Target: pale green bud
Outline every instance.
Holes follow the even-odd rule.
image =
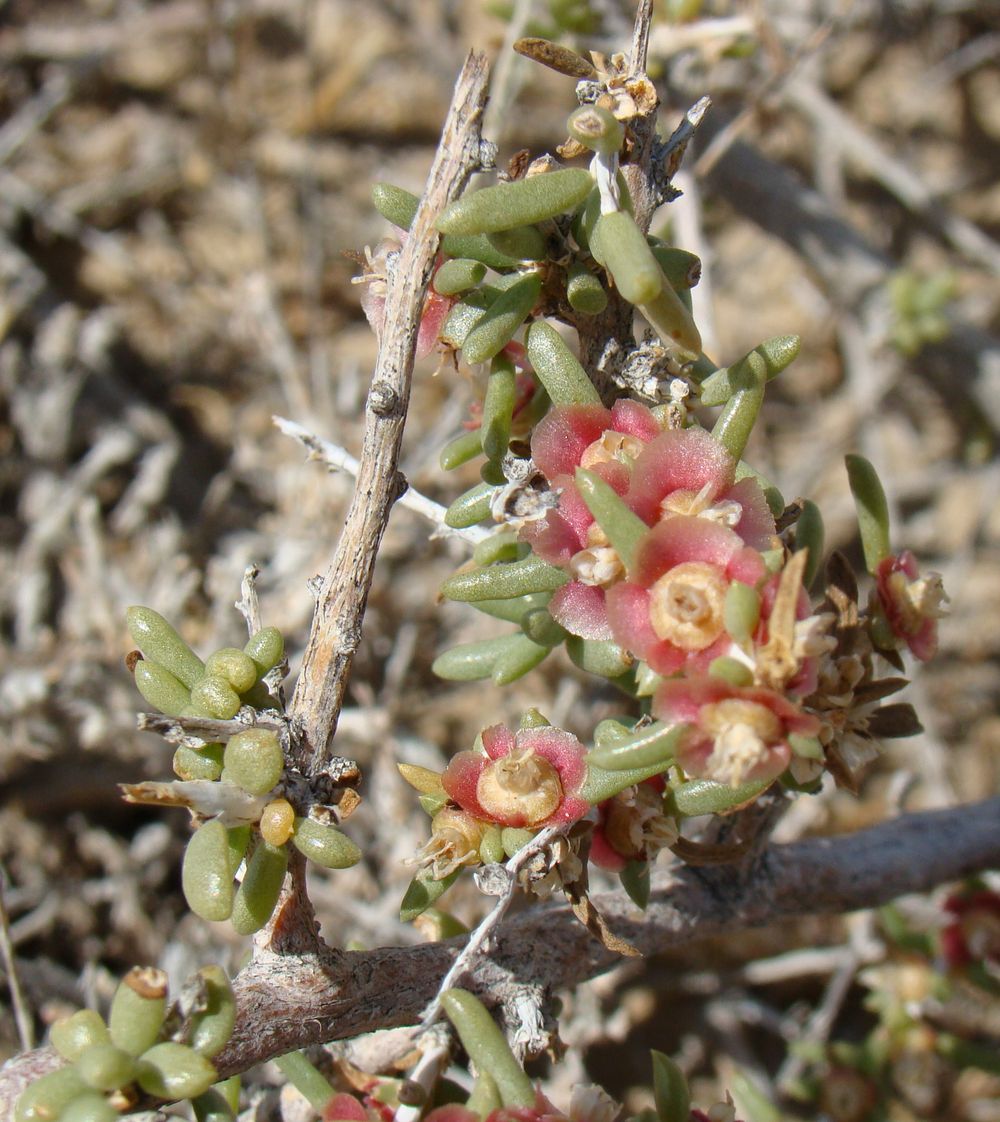
[[[201,679],[204,673],[204,664],[183,640],[165,618],[151,608],[134,605],[127,610],[126,617],[128,628],[133,640],[142,652],[145,659],[151,660],[167,670],[189,688]]]

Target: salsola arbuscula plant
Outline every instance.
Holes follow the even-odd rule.
[[[155,714],[144,719],[174,745],[174,779],[124,785],[128,801],[184,808],[192,821],[179,878],[191,912],[255,939],[253,956],[233,986],[219,967],[204,967],[170,1007],[161,971],[135,970],[120,985],[107,1021],[86,1009],[54,1024],[50,1041],[65,1065],[35,1082],[18,1100],[17,1122],[110,1122],[121,1114],[187,1098],[198,1121],[226,1122],[240,1110],[236,1072],[269,1058],[324,1122],[737,1122],[732,1098],[698,1109],[680,1065],[653,1050],[650,1106],[634,1109],[574,1077],[571,1097],[557,1107],[525,1069],[525,1055],[553,1043],[548,988],[581,977],[579,962],[557,964],[561,942],[586,937],[587,971],[646,949],[662,905],[695,915],[731,904],[736,923],[759,924],[784,884],[780,864],[767,866],[768,833],[784,806],[832,782],[855,794],[882,741],[921,730],[912,706],[890,699],[907,685],[905,657],[930,660],[947,600],[940,578],[891,545],[888,504],[874,467],[860,455],[847,456],[865,569],[825,551],[823,519],[812,501],[786,498],[754,465],[751,442],[768,387],[800,354],[796,335],[773,336],[721,366],[706,355],[691,299],[702,269],[694,253],[648,232],[653,212],[677,196],[671,181],[705,106],[695,107],[671,137],[655,137],[656,88],[644,72],[643,4],[632,55],[582,55],[534,37],[514,48],[576,80],[577,102],[555,155],[520,153],[491,185],[459,190],[471,170],[491,171],[492,152],[474,130],[484,98],[484,65],[473,55],[465,69],[440,157],[424,200],[386,182],[374,186],[373,204],[397,233],[363,258],[362,303],[385,356],[373,383],[356,515],[368,536],[344,532],[342,565],[316,584],[317,618],[294,697],[284,696],[284,640],[243,593],[248,642],[200,658],[166,619],[148,607],[129,609],[129,671]],[[400,758],[397,767],[430,818],[430,839],[413,838],[407,863],[416,871],[399,913],[437,944],[424,958],[391,948],[342,951],[320,941],[305,882],[306,861],[330,871],[358,865],[365,855],[343,826],[359,802],[360,768],[330,751],[381,531],[402,488],[395,464],[413,353],[429,354],[475,380],[481,396],[439,456],[444,473],[478,463],[480,481],[431,515],[472,554],[440,592],[508,626],[504,634],[440,651],[433,667],[442,680],[508,685],[564,658],[616,709],[586,732],[554,724],[535,706],[510,721],[483,712],[480,733],[437,770]],[[842,1122],[880,1117],[904,1071],[930,1056],[943,1086],[965,1070],[992,1071],[988,1054],[901,998],[871,1004],[882,1020],[865,1045],[813,1048],[781,1092]],[[995,893],[975,882],[947,899],[940,944],[884,914],[889,938],[920,950],[945,980],[934,991],[995,996]],[[296,1047],[419,1020],[402,1050],[373,1073]],[[531,929],[534,944],[503,946],[510,933],[564,914],[554,905],[500,928],[514,895],[539,896],[561,891],[582,928]],[[470,933],[442,897],[466,870],[496,905]],[[825,881],[832,911],[883,898],[854,862]],[[589,898],[592,868],[621,878],[607,914]],[[744,1085],[740,1116],[773,1118]],[[674,854],[672,883],[653,875],[664,849]],[[980,850],[949,867],[964,874],[988,863]],[[402,330],[399,291],[407,287],[414,307]],[[793,915],[802,899],[775,908]]]

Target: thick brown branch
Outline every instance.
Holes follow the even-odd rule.
[[[377,364],[366,408],[366,421],[357,484],[335,555],[319,592],[309,641],[290,710],[298,740],[298,765],[316,774],[329,757],[329,743],[335,731],[371,585],[377,551],[392,506],[405,484],[397,472],[399,450],[407,411],[415,345],[424,296],[439,239],[434,224],[443,207],[457,196],[469,174],[480,164],[480,119],[486,97],[488,67],[484,56],[471,52],[459,77],[425,192],[389,285]]]

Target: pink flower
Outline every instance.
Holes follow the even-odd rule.
[[[705,677],[669,680],[660,686],[654,698],[652,712],[660,719],[688,725],[677,753],[676,762],[688,774],[735,786],[751,781],[773,779],[784,771],[791,759],[790,735],[813,737],[819,732],[820,721],[774,691],[757,687],[737,687],[715,677]]]
[[[482,732],[483,753],[462,750],[452,758],[442,776],[444,790],[453,801],[475,818],[504,826],[537,828],[576,821],[588,812],[589,804],[577,795],[586,777],[585,749],[579,740],[564,730],[547,726],[511,732],[505,725],[495,725]]]
[[[619,399],[609,410],[597,405],[575,405],[553,408],[535,429],[531,444],[533,461],[560,494],[559,507],[541,520],[524,525],[520,534],[538,556],[549,563],[569,570],[574,579],[554,594],[548,608],[555,619],[571,633],[589,639],[611,639],[605,608],[605,589],[624,577],[624,566],[581,497],[573,476],[578,466],[594,472],[623,497],[628,490],[633,462],[646,443],[663,431],[647,407],[627,399]]]
[[[908,647],[917,660],[926,661],[935,654],[937,647],[937,620],[944,616],[948,597],[944,591],[940,575],[932,572],[925,577],[920,576],[916,560],[912,552],[907,550],[897,555],[889,556],[879,563],[874,574],[878,598],[894,636]]]
[[[759,550],[772,548],[776,525],[759,484],[752,477],[734,483],[736,463],[727,450],[706,431],[698,428],[667,430],[645,446],[636,460],[625,502],[649,525],[654,525],[662,519],[676,515],[696,516],[716,522],[735,531],[747,545]]]
[[[701,671],[730,648],[731,640],[724,627],[724,605],[729,586],[734,580],[755,588],[767,573],[759,552],[746,546],[738,534],[714,521],[678,514],[659,523],[644,537],[637,554],[634,579],[618,583],[607,592],[608,619],[616,642],[648,663],[655,672],[669,676],[684,667]]]
[[[337,1093],[332,1096],[323,1109],[321,1114],[322,1122],[391,1122],[393,1115],[392,1108],[369,1095],[365,1095],[365,1103],[360,1102],[355,1096],[347,1093]]]
[[[944,909],[952,917],[950,922],[943,928],[940,935],[943,954],[949,966],[959,968],[976,961],[989,961],[995,964],[1000,962],[1000,895],[988,889],[981,889],[976,891],[954,894],[945,899]]]

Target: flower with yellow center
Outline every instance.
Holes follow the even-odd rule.
[[[692,561],[676,565],[656,581],[650,589],[649,615],[653,629],[658,637],[685,651],[700,651],[712,644],[722,633],[724,626],[724,605],[729,582],[716,566],[704,562]]]
[[[782,723],[771,710],[760,704],[734,698],[703,706],[700,716],[701,729],[713,739],[713,747],[706,764],[709,776],[717,781],[737,786],[746,781],[750,774],[766,761],[769,749],[781,739]]]
[[[434,880],[443,879],[461,867],[480,863],[479,847],[482,841],[484,824],[460,809],[446,806],[434,816],[431,826],[431,837],[418,853],[415,862],[422,868],[429,868]]]
[[[532,747],[518,749],[484,768],[477,783],[476,794],[480,805],[491,815],[499,819],[507,819],[513,816],[523,819],[524,825],[533,826],[543,821],[557,808],[563,797],[563,791],[558,772],[549,761],[537,755]]]
[[[599,439],[591,443],[584,451],[580,460],[580,467],[589,470],[599,464],[616,461],[627,464],[632,463],[645,446],[645,442],[635,436],[612,430],[605,430]]]

